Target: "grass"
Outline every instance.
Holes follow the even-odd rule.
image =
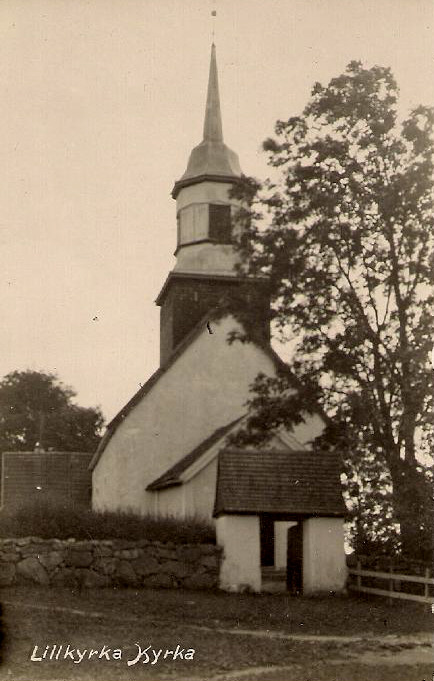
[[[199,592],[178,590],[128,589],[110,589],[90,590],[82,596],[70,589],[52,590],[37,589],[44,603],[55,605],[59,600],[70,599],[99,611],[102,601],[105,608],[116,610],[121,602],[122,611],[134,617],[141,617],[145,611],[147,617],[182,623],[186,622],[230,628],[265,629],[284,632],[288,634],[351,636],[383,636],[391,634],[407,635],[419,631],[431,631],[433,626],[433,617],[429,606],[412,602],[396,601],[388,603],[387,599],[376,598],[344,597],[292,597],[284,593],[276,594],[231,594],[224,592]],[[14,587],[9,590],[19,599],[22,594],[35,593],[35,588]]]
[[[0,678],[16,681],[121,681],[154,679],[161,681],[204,681],[222,679],[229,673],[232,681],[365,681],[421,681],[432,676],[431,665],[418,664],[386,666],[377,665],[363,666],[359,653],[381,654],[381,637],[387,634],[401,634],[405,643],[410,633],[432,629],[432,616],[427,608],[413,603],[391,603],[378,599],[374,601],[355,598],[332,598],[316,599],[284,597],[280,595],[247,595],[157,590],[104,590],[81,593],[67,589],[47,590],[39,588],[8,588],[1,591],[5,606],[6,642],[4,665],[0,671]],[[104,645],[122,649],[124,660],[118,661],[87,660],[78,665],[72,662],[30,662],[30,655],[34,645],[43,646],[68,643],[81,649],[100,649]],[[193,662],[162,660],[155,666],[139,664],[127,668],[126,660],[134,658],[136,641],[139,645],[172,650],[178,644],[196,651]],[[334,641],[304,641],[266,636],[267,632],[284,632],[291,634],[355,635],[363,639],[357,644]],[[256,631],[258,635],[243,634],[242,630]],[[284,672],[273,667],[286,667]]]
[[[0,516],[0,538],[9,538],[35,536],[47,539],[67,539],[72,537],[78,540],[101,539],[119,539],[132,541],[142,539],[146,539],[150,541],[171,542],[178,544],[202,544],[207,543],[216,544],[215,527],[196,517],[180,520],[172,517],[160,518],[141,516],[131,512],[97,512],[85,507],[79,507],[47,500],[35,502],[9,511],[1,511]]]

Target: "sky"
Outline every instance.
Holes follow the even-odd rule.
[[[213,24],[217,54],[225,142],[238,153],[244,174],[267,177],[266,155],[261,151],[261,141],[273,134],[274,122],[302,112],[314,81],[325,83],[342,72],[350,61],[358,58],[366,65],[390,66],[400,86],[402,115],[419,104],[434,105],[434,4],[428,0],[139,0],[2,0],[0,7],[0,307],[2,326],[0,337],[0,378],[12,371],[28,369],[56,373],[65,384],[74,387],[81,406],[100,406],[109,421],[159,365],[159,311],[154,302],[174,261],[176,241],[175,203],[170,195],[174,182],[183,174],[191,149],[201,141]]]

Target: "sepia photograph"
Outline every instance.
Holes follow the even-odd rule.
[[[0,681],[431,681],[434,677],[434,458],[434,6],[431,0],[4,0],[0,1],[0,310]]]

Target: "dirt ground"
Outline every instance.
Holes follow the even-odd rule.
[[[434,673],[434,659],[431,645],[434,616],[430,608],[414,603],[354,598],[290,598],[286,594],[266,595],[248,595],[160,590],[106,590],[83,592],[65,589],[51,590],[40,588],[2,589],[0,596],[3,607],[3,662],[0,668],[0,679],[15,681],[128,681],[132,680],[187,681],[393,681],[431,681]]]

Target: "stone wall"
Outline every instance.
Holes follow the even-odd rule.
[[[212,545],[179,545],[142,540],[132,542],[120,540],[97,540],[85,541],[30,538],[0,539],[0,586],[31,583],[47,586],[100,587],[114,586],[131,587],[154,587],[204,589],[216,588],[218,583],[220,549]]]

